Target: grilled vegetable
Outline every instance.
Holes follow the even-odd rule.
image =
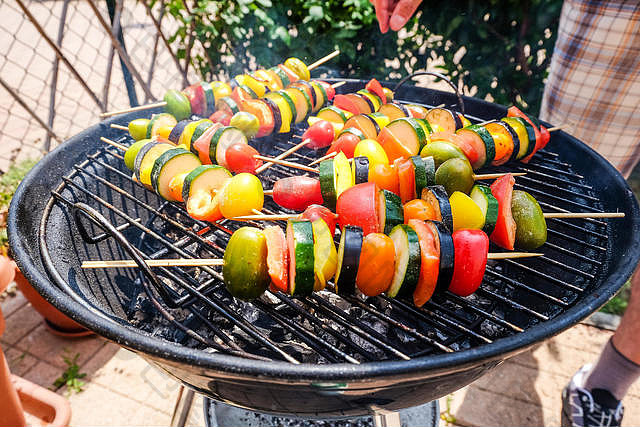
[[[337,266],[337,253],[333,239],[333,235],[327,224],[321,217],[312,221],[314,244],[314,291],[320,291],[324,289],[327,281],[332,279],[335,274]]]
[[[167,113],[161,113],[154,115],[150,120],[147,129],[146,138],[151,138],[156,135],[159,128],[164,127],[172,128],[178,123],[175,117]]]
[[[449,291],[460,296],[467,296],[476,291],[482,282],[486,267],[489,244],[489,239],[485,233],[480,230],[461,229],[456,231],[452,234],[452,238],[455,252],[455,262],[452,279],[449,285]]]
[[[268,272],[273,286],[277,290],[288,293],[288,277],[289,255],[285,233],[279,226],[266,226],[263,232],[266,239],[267,249],[267,260]]]
[[[377,164],[369,168],[369,175],[368,182],[374,182],[381,188],[389,191],[399,196],[399,181],[397,169],[387,164]]]
[[[429,122],[436,132],[441,131],[453,132],[463,127],[460,117],[454,112],[450,110],[442,108],[436,108],[429,110],[425,118]]]
[[[333,210],[335,210],[337,199],[337,193],[334,172],[334,159],[328,159],[320,163],[318,168],[321,197],[325,206]]]
[[[404,216],[403,207],[399,196],[392,192],[384,189],[380,190],[384,200],[384,210],[380,209],[380,229],[386,234],[390,233],[395,226],[404,223]]]
[[[248,139],[255,137],[259,131],[260,125],[258,118],[254,115],[248,112],[244,111],[240,111],[232,116],[230,120],[229,125],[239,129],[243,132]]]
[[[437,251],[439,254],[439,271],[436,289],[436,293],[444,293],[449,287],[453,276],[455,263],[455,251],[452,236],[445,225],[441,222],[437,221],[427,221],[426,223],[436,238],[434,241],[437,246]]]
[[[196,155],[182,148],[178,147],[165,152],[156,159],[152,168],[150,178],[152,186],[157,193],[166,200],[173,201],[180,201],[182,200],[171,196],[170,185],[172,180],[180,175],[184,176],[202,164]],[[181,189],[176,193],[181,194]]]
[[[233,218],[235,217],[254,214],[254,210],[260,211],[263,207],[264,201],[264,195],[262,185],[259,179],[254,175],[246,173],[241,173],[234,176],[226,182],[218,194],[220,205],[220,209],[225,218]]]
[[[475,201],[464,193],[455,190],[449,198],[453,219],[453,231],[461,229],[483,229],[484,225],[484,215],[482,211]]]
[[[309,295],[313,292],[315,279],[314,272],[314,244],[312,223],[307,220],[289,220],[287,224],[287,230],[286,235],[289,254],[289,294],[296,296],[304,296]]]
[[[487,235],[491,235],[495,227],[497,221],[499,209],[498,201],[491,192],[490,187],[480,184],[476,184],[472,189],[470,196],[472,199],[480,209],[483,215],[484,221],[484,225],[482,229]]]
[[[131,136],[135,141],[139,141],[143,139],[146,139],[147,129],[149,125],[150,120],[145,118],[139,118],[141,119],[136,119],[129,122],[128,126],[128,130]]]
[[[322,119],[332,122],[341,123],[345,123],[352,114],[347,111],[342,110],[333,105],[325,107],[318,111],[317,116]]]
[[[516,225],[515,247],[526,250],[533,250],[543,245],[547,239],[547,228],[545,219],[541,208],[536,200],[529,193],[514,189],[511,204],[511,212]]]
[[[369,162],[369,166],[372,167],[378,164],[389,164],[389,160],[383,148],[377,141],[370,139],[364,139],[357,144],[354,151],[354,157],[364,156],[368,158]]]
[[[516,224],[512,216],[511,208],[513,188],[515,181],[511,174],[507,174],[495,180],[491,187],[491,192],[498,202],[499,208],[498,216],[494,230],[490,236],[491,241],[503,248],[510,250],[514,249],[516,233]]]
[[[137,180],[141,183],[151,188],[151,173],[155,160],[165,152],[174,148],[176,148],[174,145],[166,143],[150,142],[140,148],[134,162],[134,167],[133,169]]]
[[[355,185],[368,182],[369,170],[369,159],[363,156],[361,157],[356,156],[353,159],[352,165],[353,179]]]
[[[467,194],[470,192],[474,184],[474,176],[472,167],[466,159],[453,158],[446,161],[439,166],[435,174],[435,183],[444,187],[448,195],[450,195],[457,191]]]
[[[363,114],[356,114],[348,119],[344,124],[344,129],[352,128],[356,128],[364,134],[367,139],[371,139],[375,140],[377,138],[380,131],[380,128],[377,122],[371,117],[367,115]]]
[[[338,252],[338,263],[336,269],[335,285],[337,293],[343,295],[352,295],[355,291],[355,281],[357,276],[360,256],[364,236],[361,228],[356,226],[345,226],[342,231]]]
[[[429,203],[434,210],[437,221],[441,221],[445,225],[447,229],[452,230],[453,228],[453,217],[447,193],[443,186],[437,185],[435,186],[430,186],[422,191],[421,198]]]
[[[275,203],[287,209],[301,211],[313,204],[323,204],[323,197],[321,193],[321,181],[307,176],[294,176],[280,179],[274,183],[273,192],[273,199]],[[331,169],[331,182],[333,182],[333,172]],[[323,173],[320,175],[326,177],[327,173]]]
[[[419,241],[418,236],[414,230],[409,226],[405,224],[400,224],[393,228],[389,236],[393,241],[396,255],[395,270],[391,285],[387,293],[388,297],[407,296],[412,295],[415,290],[419,280],[420,274],[421,258]]]
[[[395,270],[395,260],[396,254],[393,240],[385,234],[377,233],[371,233],[364,237],[360,254],[358,271],[355,280],[357,288],[366,296],[374,296],[379,295],[388,290],[391,284]]]
[[[403,104],[390,103],[380,106],[379,112],[387,116],[389,120],[393,121],[399,118],[406,117],[411,117],[410,111]]]
[[[246,137],[242,131],[229,125],[228,127],[221,127],[216,130],[211,139],[209,151],[209,156],[212,163],[216,163],[228,169],[228,165],[226,159],[226,152],[229,147],[235,144],[247,144],[248,142]]]
[[[331,210],[324,206],[316,204],[312,204],[304,210],[300,216],[302,218],[307,219],[313,222],[318,219],[322,219],[327,226],[331,235],[334,236],[335,232],[337,215],[332,212]]]
[[[334,141],[334,128],[330,121],[320,120],[309,127],[302,136],[303,140],[311,140],[305,145],[310,148],[315,149],[327,147]]]
[[[447,141],[432,141],[423,148],[419,154],[423,157],[433,157],[436,170],[440,167],[441,164],[450,159],[457,158],[467,160],[465,155],[458,147]]]
[[[312,106],[310,98],[304,90],[300,88],[295,87],[291,87],[284,90],[284,93],[288,95],[294,103],[296,112],[295,123],[300,123],[309,115],[312,110]]]
[[[380,206],[379,193],[380,189],[373,183],[363,183],[351,187],[346,190],[339,196],[337,201],[336,212],[338,216],[338,222],[342,228],[348,225],[352,225],[360,227],[365,235],[381,231],[380,228],[380,210],[384,210],[384,206]]]
[[[255,148],[247,144],[238,143],[230,146],[227,150],[225,156],[226,162],[230,170],[235,173],[242,173],[242,172],[254,174],[256,173],[256,169],[260,167],[263,163],[263,161],[254,157],[260,154]]]
[[[130,170],[134,170],[135,162],[136,157],[141,148],[153,141],[150,139],[142,139],[137,141],[127,148],[125,152],[124,157],[125,166]]]
[[[420,273],[417,285],[413,295],[414,304],[418,307],[420,307],[430,300],[436,289],[439,275],[440,261],[439,245],[437,243],[438,238],[430,227],[422,220],[411,219],[408,224],[417,234],[419,241],[421,258]]]
[[[283,64],[297,74],[300,79],[309,81],[310,77],[310,73],[307,67],[304,62],[297,58],[293,57],[287,59]]]
[[[167,103],[166,107],[166,111],[177,120],[181,120],[186,119],[190,116],[192,112],[191,105],[188,98],[182,93],[176,90],[168,90],[165,95],[163,100]]]
[[[242,227],[233,233],[226,247],[224,255],[224,264],[222,270],[225,285],[230,294],[238,299],[249,300],[259,297],[268,287],[270,280],[267,263],[267,245],[265,236],[262,230],[252,227]]]
[[[416,198],[415,168],[413,162],[409,159],[403,158],[399,158],[394,161],[394,166],[397,171],[399,184],[400,197],[403,203],[405,203]]]
[[[401,118],[393,121],[383,129],[378,137],[378,140],[384,149],[390,161],[394,160],[401,157],[409,157],[418,154],[427,137],[422,126],[414,118]]]
[[[495,157],[495,147],[493,139],[490,133],[484,127],[477,125],[471,125],[456,131],[456,135],[457,135],[465,140],[466,144],[473,146],[478,155],[476,161],[470,162],[474,170],[476,170],[491,165]]]
[[[404,223],[409,223],[409,221],[413,219],[423,220],[438,220],[435,209],[430,203],[425,200],[419,199],[414,199],[404,204],[403,209],[404,219]]]
[[[215,221],[223,217],[219,206],[219,200],[216,196],[219,191],[231,177],[231,173],[223,167],[216,165],[201,165],[192,170],[184,179],[182,190],[182,199],[186,203],[187,211],[191,217],[200,220],[211,221]]]
[[[518,153],[515,157],[515,160],[520,160],[531,153],[535,147],[535,133],[531,125],[527,123],[524,119],[517,117],[507,117],[500,119],[509,125],[516,133],[520,144]]]
[[[354,185],[352,173],[350,164],[347,158],[344,153],[340,153],[333,158],[333,163],[334,183],[337,197],[339,198],[342,193]]]
[[[515,159],[515,157],[519,151],[519,140],[517,135],[515,132],[507,123],[499,121],[493,121],[484,125],[493,138],[496,150],[495,159],[491,165],[498,166]]]

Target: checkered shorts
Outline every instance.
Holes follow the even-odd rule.
[[[564,130],[587,143],[610,161],[624,176],[628,176],[640,158],[640,0],[601,1],[593,0],[565,0],[562,10],[557,39],[544,94],[540,117],[554,125],[564,124]]]

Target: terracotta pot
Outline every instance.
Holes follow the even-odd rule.
[[[19,289],[31,304],[45,319],[46,325],[52,333],[70,338],[84,336],[92,334],[92,333],[62,313],[44,299],[29,283],[17,267],[15,267],[15,281]]]

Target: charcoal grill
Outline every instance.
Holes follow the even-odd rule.
[[[17,189],[9,214],[9,239],[17,263],[33,286],[51,303],[82,325],[141,355],[193,389],[219,401],[264,412],[290,414],[307,417],[361,415],[375,407],[392,410],[423,404],[463,387],[508,358],[577,323],[608,301],[631,274],[639,259],[638,205],[626,182],[610,164],[587,146],[564,132],[555,132],[548,147],[537,154],[530,163],[495,169],[528,173],[517,179],[517,187],[533,193],[545,211],[621,211],[627,215],[622,219],[548,219],[548,242],[540,249],[546,255],[537,259],[505,260],[489,264],[482,287],[468,299],[449,294],[435,298],[419,310],[406,301],[379,298],[343,298],[326,291],[300,300],[271,292],[253,303],[237,302],[226,293],[216,268],[158,268],[153,272],[137,269],[81,270],[82,260],[133,258],[221,257],[230,232],[241,224],[229,222],[209,224],[191,220],[179,205],[166,202],[131,180],[118,151],[98,141],[102,135],[128,145],[131,140],[108,126],[112,123],[124,124],[159,111],[121,115],[94,126],[67,141],[37,164]],[[450,93],[404,85],[396,94],[397,99],[430,107],[441,104],[456,106],[458,98]],[[464,98],[466,116],[475,122],[505,116],[505,107],[472,98]],[[299,142],[300,128],[291,135],[279,135],[254,142],[260,152],[275,156]],[[267,189],[278,178],[300,172],[275,165],[261,176]],[[292,161],[308,163],[320,154],[304,149],[291,156]],[[365,81],[349,80],[337,92],[347,93],[363,88]],[[269,200],[266,211],[283,211]]]

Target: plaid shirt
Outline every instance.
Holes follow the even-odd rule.
[[[558,31],[558,36],[544,93],[540,118],[556,125],[563,124],[565,131],[587,143],[605,157],[626,177],[640,159],[640,2],[636,0],[601,1],[593,0],[564,0]]]

